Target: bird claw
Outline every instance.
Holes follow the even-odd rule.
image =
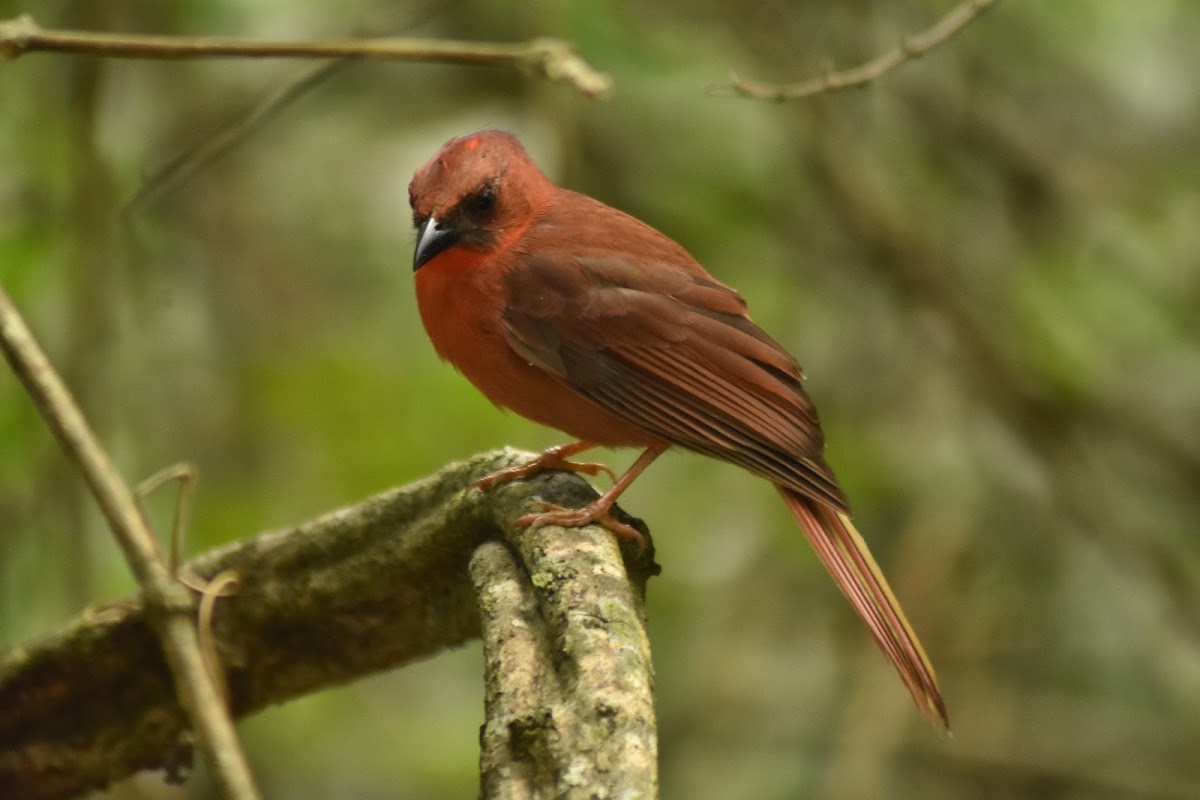
[[[575,462],[556,455],[544,454],[524,464],[503,469],[479,479],[471,485],[479,490],[487,490],[499,484],[514,480],[528,478],[549,470],[560,470],[586,474],[593,477],[606,473],[614,483],[617,477],[614,471],[606,465],[592,462]]]
[[[611,511],[611,504],[605,504],[600,500],[582,508],[568,508],[543,500],[536,500],[543,509],[542,513],[524,515],[515,521],[518,526],[527,526],[532,532],[545,525],[554,525],[566,528],[581,527],[593,523],[602,526],[620,538],[633,540],[637,544],[639,557],[644,554],[646,543],[644,535],[634,527],[613,517]]]
[[[604,464],[595,462],[576,462],[564,460],[556,468],[584,474],[594,477],[604,474],[614,483],[617,479],[617,475],[610,467]]]

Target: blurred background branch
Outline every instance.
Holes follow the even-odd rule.
[[[342,58],[304,66],[281,82],[230,123],[215,133],[190,145],[181,153],[173,157],[146,177],[124,209],[125,217],[135,215],[185,183],[206,167],[253,134],[289,106],[343,69],[361,61],[355,57]],[[355,35],[370,35],[382,33],[382,29],[404,30],[425,21],[438,10],[440,3],[435,1],[422,6],[402,9],[403,19],[396,20],[394,9],[387,14],[388,19],[368,25]]]

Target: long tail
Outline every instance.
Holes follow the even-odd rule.
[[[866,545],[847,515],[784,487],[776,486],[829,573],[871,631],[879,645],[899,673],[920,709],[934,722],[949,730],[948,714],[932,666],[893,592]]]

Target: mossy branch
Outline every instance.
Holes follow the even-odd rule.
[[[206,579],[230,569],[240,575],[238,594],[218,600],[212,626],[235,716],[434,654],[480,635],[480,602],[486,618],[485,652],[488,663],[488,730],[514,735],[512,708],[545,708],[550,697],[515,693],[530,684],[520,670],[534,662],[507,661],[496,631],[515,629],[510,593],[533,599],[520,612],[541,620],[529,648],[555,661],[554,694],[553,719],[594,766],[578,789],[638,785],[632,796],[653,797],[655,746],[648,647],[641,622],[644,585],[654,568],[650,554],[626,553],[633,589],[611,535],[599,528],[565,530],[548,526],[532,533],[513,524],[539,497],[570,506],[592,499],[595,491],[575,475],[550,473],[483,492],[469,487],[474,480],[531,456],[508,449],[450,465],[423,481],[386,492],[289,529],[233,543],[196,558],[183,569]],[[58,634],[0,655],[0,797],[64,798],[144,769],[185,770],[192,761],[186,720],[174,697],[171,679],[140,602],[134,600],[86,614]],[[484,783],[500,761],[522,762],[520,751],[496,752],[484,734]],[[531,774],[532,782],[562,779],[568,753],[558,750],[547,771]],[[607,742],[596,731],[621,727]],[[489,797],[520,796],[497,791]]]

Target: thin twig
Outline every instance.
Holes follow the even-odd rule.
[[[996,0],[965,0],[931,27],[921,33],[904,38],[897,47],[859,66],[843,71],[826,71],[818,77],[791,84],[777,84],[754,81],[732,74],[729,83],[709,87],[710,94],[726,96],[733,95],[775,101],[792,100],[862,86],[875,80],[905,63],[921,56],[947,40],[995,4]]]
[[[70,460],[76,463],[109,524],[144,595],[148,608],[153,611],[150,618],[175,680],[179,701],[195,728],[196,738],[226,799],[251,800],[259,796],[228,711],[205,664],[193,618],[194,604],[190,592],[173,578],[130,489],[119,476],[66,387],[5,292],[0,287],[0,347]]]
[[[179,566],[186,549],[186,542],[197,477],[195,466],[186,462],[179,462],[157,472],[137,485],[133,494],[144,514],[145,509],[141,504],[144,499],[168,482],[176,481],[180,484],[175,505],[175,512],[170,540],[168,568],[172,577],[177,576]]]
[[[571,44],[560,39],[540,38],[521,43],[496,43],[406,38],[340,39],[293,42],[252,41],[225,37],[184,37],[41,29],[29,14],[0,23],[0,60],[15,58],[30,52],[66,52],[113,58],[176,59],[213,57],[320,58],[356,57],[406,61],[509,67],[550,80],[568,83],[588,97],[604,97],[611,89],[611,79],[588,64]]]
[[[208,581],[204,582],[200,590],[201,595],[197,617],[197,627],[201,651],[210,674],[213,676],[224,705],[229,707],[229,695],[228,684],[220,657],[214,632],[213,619],[217,600],[237,594],[241,579],[236,570],[224,570]]]

